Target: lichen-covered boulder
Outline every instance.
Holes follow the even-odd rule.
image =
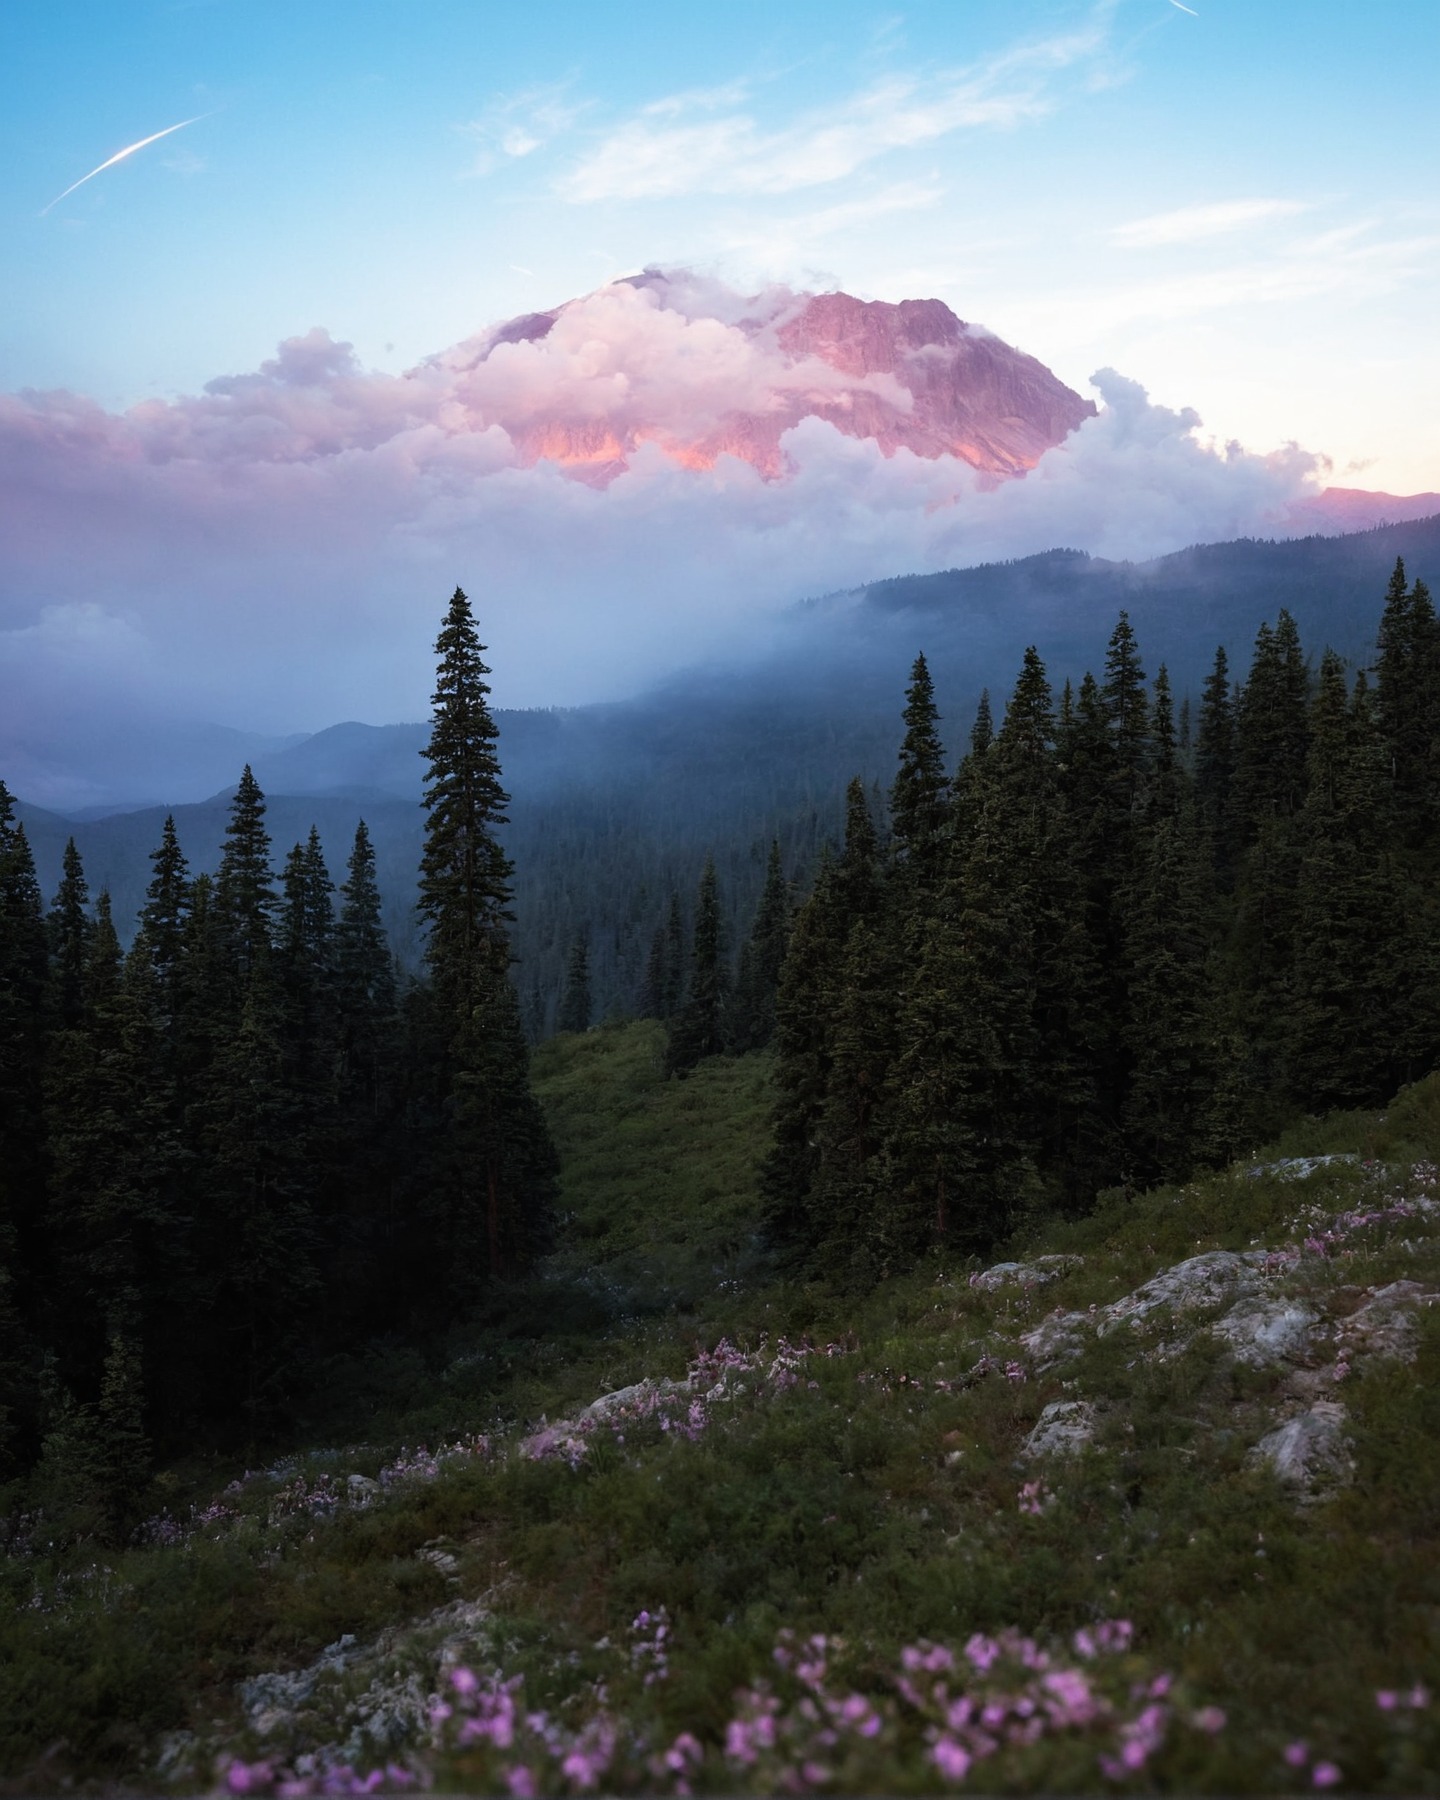
[[[1021,1454],[1027,1459],[1076,1454],[1092,1441],[1095,1425],[1095,1409],[1091,1403],[1081,1400],[1057,1400],[1047,1404],[1025,1441]]]

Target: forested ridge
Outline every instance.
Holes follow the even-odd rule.
[[[1353,672],[1328,648],[1312,665],[1287,610],[1261,628],[1242,684],[1219,649],[1195,716],[1176,713],[1164,665],[1147,683],[1141,648],[1123,612],[1100,672],[1053,696],[1040,655],[1031,647],[998,725],[983,699],[962,761],[949,779],[925,658],[915,663],[884,834],[858,781],[850,787],[844,847],[824,864],[795,924],[778,991],[776,1141],[766,1173],[769,1230],[800,1266],[867,1283],[932,1246],[987,1253],[1031,1215],[1084,1212],[1110,1186],[1135,1190],[1225,1162],[1296,1114],[1375,1104],[1435,1066],[1440,1050],[1440,916],[1434,886],[1440,782],[1440,633],[1429,591],[1397,562],[1384,605],[1373,668]]]

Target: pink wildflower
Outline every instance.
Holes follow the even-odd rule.
[[[529,1767],[523,1764],[516,1764],[505,1768],[504,1777],[508,1791],[513,1800],[535,1800],[537,1788],[534,1776]]]
[[[964,1781],[972,1765],[972,1759],[965,1749],[949,1737],[941,1736],[934,1744],[931,1751],[931,1758],[943,1779],[956,1783]]]
[[[458,1666],[451,1673],[451,1684],[459,1694],[470,1695],[477,1691],[479,1684],[476,1677],[468,1667]]]
[[[1223,1710],[1217,1706],[1209,1705],[1199,1709],[1192,1715],[1191,1722],[1195,1728],[1214,1736],[1224,1730],[1227,1723],[1227,1716]]]
[[[1393,1711],[1399,1706],[1400,1695],[1395,1690],[1378,1690],[1375,1695],[1375,1701],[1378,1708],[1383,1711]]]
[[[1000,1655],[999,1647],[994,1640],[979,1633],[974,1633],[964,1647],[966,1657],[978,1673],[985,1675],[994,1664]]]
[[[1303,1767],[1309,1759],[1309,1746],[1304,1740],[1296,1740],[1287,1745],[1283,1753],[1284,1759],[1288,1766],[1295,1768]]]
[[[1342,1779],[1342,1772],[1335,1763],[1328,1761],[1316,1762],[1312,1772],[1312,1784],[1317,1788],[1325,1789],[1337,1785]]]

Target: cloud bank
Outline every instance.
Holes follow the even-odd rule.
[[[723,449],[704,467],[683,452],[699,431],[741,404],[755,415],[835,406],[857,391],[904,410],[892,376],[838,371],[813,357],[786,357],[753,325],[756,302],[695,278],[664,305],[646,288],[610,287],[564,311],[544,337],[489,332],[400,376],[367,371],[321,328],[287,340],[258,370],[213,381],[202,394],[115,413],[68,391],[0,396],[0,719],[0,773],[26,766],[41,800],[46,749],[71,729],[139,729],[142,721],[200,718],[260,731],[308,730],[355,716],[378,722],[425,714],[437,622],[456,582],[474,597],[502,705],[560,704],[623,695],[683,663],[757,640],[793,601],[884,576],[1018,555],[1061,544],[1112,557],[1147,557],[1193,542],[1275,531],[1322,474],[1321,460],[1293,447],[1267,456],[1204,442],[1196,415],[1152,406],[1138,385],[1109,370],[1094,377],[1103,407],[1019,479],[997,482],[957,456],[892,449],[801,410],[778,434],[781,468],[770,473]],[[558,419],[573,443],[626,439],[627,455],[601,487],[544,453],[545,431]],[[795,298],[777,289],[766,302],[779,318]]]

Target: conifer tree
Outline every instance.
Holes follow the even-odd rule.
[[[1236,850],[1234,810],[1235,753],[1235,723],[1227,654],[1224,645],[1217,647],[1213,667],[1203,687],[1196,747],[1194,779],[1198,826],[1206,838],[1210,863],[1223,887],[1228,890],[1233,881]]]
[[[578,1033],[588,1031],[591,1022],[592,1010],[589,964],[588,934],[582,930],[573,942],[567,967],[565,987],[559,1013],[558,1028],[561,1032]]]
[[[191,890],[188,865],[179,844],[173,815],[166,816],[160,845],[151,854],[152,874],[139,920],[148,940],[155,973],[174,1008]]]
[[[62,862],[62,878],[47,920],[50,989],[49,1012],[53,1023],[60,1028],[78,1022],[84,1007],[85,970],[92,926],[88,913],[88,889],[79,852],[72,835],[67,841]]]
[[[1283,1042],[1284,1097],[1311,1110],[1374,1104],[1430,1066],[1440,1044],[1435,1018],[1436,988],[1435,946],[1401,868],[1396,796],[1389,747],[1377,725],[1363,678],[1348,705],[1341,659],[1328,650],[1321,665],[1311,716],[1308,793],[1299,820],[1293,970]]]
[[[729,988],[723,950],[723,929],[716,872],[713,859],[707,859],[698,890],[686,998],[671,1026],[666,1055],[667,1073],[684,1075],[706,1057],[718,1054],[725,1048],[725,1025]]]
[[[241,983],[265,957],[271,946],[272,922],[278,905],[270,859],[270,839],[264,824],[266,808],[264,796],[247,763],[233,799],[214,891],[214,903],[218,921],[225,937],[234,976]]]
[[[970,747],[971,753],[978,756],[988,748],[994,736],[994,731],[990,698],[988,690],[982,690],[970,736]]]
[[[778,840],[772,840],[767,861],[766,876],[750,935],[742,949],[727,1034],[727,1048],[738,1054],[767,1046],[774,1036],[776,999],[789,938],[790,906]]]
[[[818,1165],[818,1125],[826,1100],[833,1055],[835,990],[851,924],[841,905],[839,869],[827,846],[822,853],[813,889],[795,917],[779,981],[776,1004],[774,1138],[762,1172],[763,1216],[767,1238],[792,1261],[804,1260],[824,1233],[809,1205]]]
[[[905,733],[899,755],[899,766],[890,794],[890,815],[895,854],[901,865],[910,865],[922,881],[935,860],[935,849],[946,815],[946,776],[932,681],[924,655],[918,656],[913,665],[904,714]]]
[[[42,1057],[47,959],[46,931],[39,886],[23,825],[14,817],[14,800],[0,782],[0,1460],[4,1457],[8,1440],[34,1420],[35,1396],[28,1364],[27,1335],[41,1281],[40,1242],[45,1205]]]
[[[519,1006],[509,975],[510,864],[495,832],[507,819],[483,654],[467,597],[457,587],[435,646],[438,662],[423,804],[427,813],[418,909],[428,928],[425,955],[439,1085],[449,1111],[435,1170],[442,1207],[441,1245],[459,1292],[474,1285],[477,1246],[492,1279],[518,1268],[548,1240],[553,1202],[555,1155],[529,1084],[528,1057]]]
[[[1403,561],[1398,559],[1386,595],[1378,636],[1375,707],[1394,791],[1398,825],[1408,849],[1431,849],[1437,810],[1437,745],[1440,741],[1440,629],[1428,589],[1420,580],[1407,592]]]
[[[1108,646],[1102,696],[1113,752],[1113,769],[1116,786],[1115,813],[1118,820],[1134,812],[1140,801],[1147,759],[1150,706],[1136,637],[1126,612],[1121,612]]]
[[[397,996],[394,965],[384,927],[374,848],[365,820],[357,824],[334,932],[334,963],[337,1012],[341,1037],[340,1062],[342,1086],[362,1088],[371,1107],[377,1099],[376,1084],[394,1028]]]
[[[1263,624],[1257,634],[1253,659],[1239,706],[1235,735],[1235,794],[1243,828],[1249,840],[1257,836],[1264,821],[1291,819],[1303,801],[1308,740],[1308,676],[1295,622],[1288,612],[1281,608],[1275,628]]]

